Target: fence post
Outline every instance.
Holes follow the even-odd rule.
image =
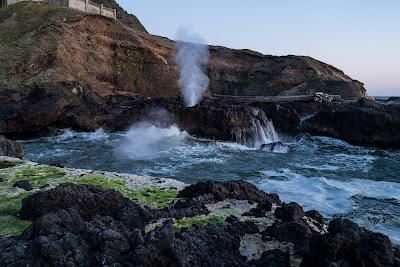
[[[88,10],[89,0],[85,0],[85,11],[88,12]]]
[[[103,4],[100,4],[100,15],[103,15]]]
[[[113,9],[114,13],[114,19],[117,19],[117,13],[116,9]]]

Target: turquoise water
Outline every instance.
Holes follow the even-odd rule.
[[[68,130],[57,136],[25,141],[26,159],[48,164],[61,164],[68,167],[92,169],[172,178],[189,183],[211,179],[220,181],[238,179],[248,180],[267,192],[277,192],[283,201],[295,201],[303,205],[305,209],[316,209],[328,218],[340,216],[353,220],[369,229],[387,234],[395,243],[400,243],[400,151],[356,147],[335,139],[319,137],[306,137],[286,141],[289,151],[285,153],[274,153],[233,143],[194,139],[174,126],[164,129],[149,125],[134,126],[129,132],[109,133],[99,130],[94,133],[77,133]]]

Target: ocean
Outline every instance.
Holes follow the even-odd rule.
[[[400,243],[400,150],[389,150],[353,146],[345,142],[331,138],[306,136],[283,139],[289,150],[271,152],[234,143],[197,139],[180,130],[175,126],[162,129],[152,125],[137,126],[126,132],[108,133],[100,129],[93,133],[78,133],[66,129],[61,135],[24,141],[26,159],[47,164],[61,164],[67,167],[100,170],[171,178],[190,183],[212,179],[220,181],[243,179],[251,182],[267,192],[277,192],[284,202],[296,201],[306,209],[316,209],[328,219],[336,217],[348,218],[371,230],[386,234],[396,243]]]

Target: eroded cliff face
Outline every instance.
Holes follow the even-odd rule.
[[[78,81],[82,87],[88,86],[101,95],[123,94],[128,95],[137,94],[143,96],[179,96],[178,74],[174,59],[175,51],[173,42],[166,38],[149,35],[139,26],[133,28],[127,26],[120,21],[116,21],[99,16],[87,15],[70,9],[50,7],[42,4],[21,3],[0,10],[0,58],[2,69],[0,76],[0,88],[18,90],[29,88],[36,84],[43,86],[68,81]],[[362,83],[353,80],[338,69],[308,57],[287,56],[283,57],[268,56],[248,50],[234,50],[222,47],[210,46],[211,58],[207,69],[210,79],[210,92],[221,94],[244,95],[284,95],[307,94],[319,91],[341,95],[345,98],[356,98],[366,95]]]

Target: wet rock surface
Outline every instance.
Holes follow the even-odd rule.
[[[86,185],[63,184],[54,189],[47,191],[37,193],[24,199],[22,203],[22,207],[19,213],[20,218],[26,220],[34,220],[47,214],[47,213],[54,212],[60,209],[64,209],[71,208],[77,211],[82,218],[86,220],[93,219],[96,215],[103,216],[109,216],[124,223],[128,227],[132,229],[138,228],[143,230],[145,225],[149,223],[154,215],[150,209],[146,209],[134,202],[126,198],[119,192],[94,186]]]
[[[244,181],[230,181],[226,182],[210,181],[201,182],[191,186],[187,187],[180,191],[177,197],[180,198],[191,199],[200,204],[204,204],[213,203],[224,200],[228,199],[247,200],[250,202],[262,204],[267,203],[273,205],[271,203],[280,204],[279,196],[275,194],[268,194],[262,191],[252,184]]]
[[[149,98],[138,98],[126,96],[101,96],[94,92],[88,87],[82,87],[77,96],[72,93],[72,89],[80,86],[73,82],[66,82],[61,84],[54,84],[51,88],[38,84],[33,88],[29,94],[25,92],[15,104],[12,98],[16,95],[11,91],[3,91],[0,95],[0,102],[7,104],[0,106],[0,134],[15,138],[25,138],[49,135],[60,129],[70,128],[79,131],[93,131],[101,127],[111,131],[127,130],[133,123],[146,119],[153,108],[164,108],[172,114],[175,123],[190,134],[197,137],[236,142],[252,144],[251,140],[255,135],[254,122],[267,119],[271,121],[280,135],[295,136],[301,133],[309,133],[314,135],[327,136],[343,140],[355,145],[377,147],[395,148],[400,147],[400,138],[397,132],[400,127],[400,105],[362,99],[358,101],[325,103],[307,102],[280,103],[248,102],[241,102],[209,98],[204,99],[201,104],[191,108],[186,108],[179,98],[172,97],[166,98],[153,97]],[[266,144],[265,149],[273,150],[286,148],[277,142],[274,146]],[[255,111],[263,116],[256,115]]]
[[[335,219],[330,222],[327,235],[315,236],[310,240],[310,251],[303,260],[301,266],[377,266],[397,266],[399,259],[394,257],[394,249],[388,237],[378,233],[374,233],[358,226],[351,221],[339,219]]]
[[[19,180],[21,181],[17,181],[13,186],[14,187],[20,188],[25,190],[26,191],[31,191],[33,190],[33,186],[32,185],[29,181],[25,180]]]
[[[20,216],[33,221],[30,227],[19,237],[7,237],[0,240],[0,266],[19,266],[23,265],[40,266],[91,266],[108,265],[131,266],[300,266],[399,266],[399,249],[393,246],[386,236],[368,231],[347,220],[337,219],[331,221],[327,232],[316,232],[310,223],[323,221],[322,216],[315,211],[306,212],[296,203],[281,203],[276,195],[264,193],[249,183],[242,181],[235,181],[223,183],[211,181],[185,187],[178,196],[179,201],[171,203],[170,207],[159,210],[142,207],[115,191],[92,186],[64,184],[44,192],[39,192],[24,200]],[[233,201],[232,199],[246,200],[260,207],[254,208],[244,216],[228,216],[225,220],[203,224],[193,224],[178,231],[174,230],[174,226],[183,215],[194,218],[205,211],[204,205],[216,205],[222,201]],[[275,218],[272,224],[264,230],[250,218],[271,216]],[[152,230],[144,230],[144,224],[164,218],[160,225]],[[270,207],[271,202],[278,206],[274,214]],[[187,209],[192,203],[195,211],[190,214]]]
[[[22,144],[18,143],[8,139],[1,135],[0,136],[0,156],[4,156],[18,158],[22,159],[23,155],[24,155],[23,146]]]
[[[383,104],[378,102],[365,99],[361,99],[356,102],[344,104],[321,109],[303,123],[302,130],[311,134],[331,137],[344,140],[354,145],[388,148],[400,148],[400,135],[397,133],[400,125],[400,105],[396,104]]]

